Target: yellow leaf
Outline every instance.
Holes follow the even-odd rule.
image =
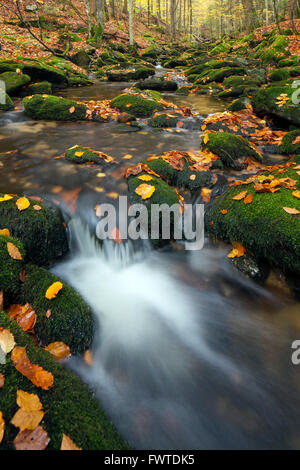
[[[56,297],[59,291],[63,288],[63,284],[61,282],[57,281],[58,282],[55,282],[48,288],[46,292],[45,297],[50,300]]]
[[[31,394],[25,391],[19,390],[17,390],[17,399],[16,401],[19,407],[22,408],[27,411],[37,411],[42,410],[42,404],[37,394]]]
[[[16,204],[19,210],[21,211],[27,209],[30,205],[30,201],[25,197],[20,197],[16,202]]]
[[[73,106],[69,108],[69,113],[73,114],[75,111],[75,107]]]
[[[60,450],[67,451],[76,451],[83,450],[77,446],[72,440],[72,439],[63,433],[63,437]]]
[[[109,192],[111,193],[106,193],[106,196],[113,199],[117,199],[119,195],[118,193],[114,192]]]
[[[75,156],[78,157],[83,157],[81,156],[85,153],[82,151],[77,151],[76,153],[75,151]]]
[[[242,257],[245,253],[245,248],[241,244],[237,242],[233,242],[233,247],[234,247],[231,251],[227,256],[229,258]]]
[[[146,175],[142,175],[138,176],[138,179],[145,181],[151,181],[153,179],[152,176],[148,175],[144,174]]]
[[[123,159],[129,159],[133,158],[132,155],[128,154],[127,153],[124,157],[123,155]]]
[[[196,179],[196,175],[195,174],[191,174],[193,175],[190,175],[189,179],[193,181]]]
[[[11,242],[7,242],[7,249],[9,254],[12,259],[18,260],[22,260],[22,256],[18,248]]]
[[[59,360],[70,356],[71,354],[69,346],[68,347],[65,343],[58,341],[50,344],[45,348],[53,357],[55,360]]]
[[[16,343],[15,342],[13,334],[8,329],[0,328],[0,347],[5,354],[9,353],[14,347]]]
[[[2,442],[4,434],[5,426],[5,422],[2,415],[2,413],[0,410],[0,443]]]
[[[32,430],[36,428],[39,424],[43,418],[44,414],[45,413],[41,410],[36,410],[28,411],[20,407],[13,417],[11,421],[12,424],[17,427],[22,431],[26,429]]]
[[[299,199],[300,199],[300,191],[298,190],[294,191],[292,193],[293,196]]]
[[[293,215],[300,214],[300,211],[294,208],[284,207],[283,206],[283,210],[289,214]]]
[[[4,202],[13,198],[13,196],[6,194],[4,196],[0,197],[0,202]]]
[[[207,145],[207,143],[209,140],[209,134],[205,134],[203,141],[205,145],[206,143]]]
[[[135,189],[135,193],[142,197],[143,200],[150,198],[155,191],[155,186],[150,185],[146,184],[141,184]]]
[[[240,200],[244,199],[247,193],[247,191],[242,191],[244,192],[241,192],[232,198],[232,199],[236,200]]]
[[[9,229],[5,228],[1,230],[0,231],[0,235],[6,236],[10,236],[10,232]]]

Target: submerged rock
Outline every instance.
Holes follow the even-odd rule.
[[[0,202],[0,229],[7,228],[12,236],[15,237],[21,241],[26,251],[26,260],[39,265],[46,265],[65,254],[68,250],[68,246],[67,235],[59,209],[48,206],[38,200],[31,199],[29,207],[24,210],[19,210],[16,203],[19,198],[17,196]]]
[[[20,328],[14,321],[10,320],[6,313],[0,311],[0,328],[9,329],[13,335],[17,345],[25,349],[31,363],[38,365],[53,375],[54,381],[53,387],[48,390],[44,390],[35,386],[15,368],[8,354],[5,364],[0,364],[0,371],[5,378],[4,385],[1,389],[1,409],[5,423],[5,430],[4,437],[0,445],[0,450],[14,450],[13,442],[19,430],[10,422],[17,409],[16,399],[18,389],[38,395],[45,412],[41,425],[51,439],[46,450],[60,450],[63,433],[72,439],[76,445],[84,450],[124,450],[129,448],[128,444],[125,442],[105,414],[91,390],[71,371],[55,361],[49,353],[35,345],[31,336],[24,332]]]
[[[257,282],[262,283],[267,279],[270,269],[267,264],[262,262],[260,263],[252,256],[246,253],[244,256],[237,258],[233,258],[231,261],[235,268],[239,270],[243,274],[247,277]]]
[[[103,167],[108,166],[112,163],[115,162],[114,158],[107,155],[101,152],[90,149],[86,147],[81,147],[75,144],[75,146],[67,150],[65,154],[67,160],[71,161],[74,163],[79,164],[93,162],[102,165]]]
[[[152,119],[150,119],[148,124],[152,127],[155,128],[163,128],[176,127],[177,123],[182,119],[182,115],[178,113],[163,113],[155,115]]]

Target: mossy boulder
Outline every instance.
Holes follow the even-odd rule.
[[[122,94],[115,98],[111,102],[111,106],[116,108],[122,112],[129,112],[135,116],[140,117],[148,117],[152,115],[154,111],[158,111],[163,109],[163,105],[157,101],[153,99],[147,99],[135,94],[131,94]]]
[[[182,120],[182,115],[181,115],[177,113],[162,113],[156,115],[151,119],[150,119],[148,124],[152,127],[155,128],[167,128],[176,127],[178,121]]]
[[[5,301],[6,298],[13,299],[18,293],[20,289],[20,280],[19,276],[24,264],[25,252],[23,245],[20,241],[9,236],[0,235],[0,291],[3,291]],[[10,244],[13,244],[18,250],[20,254],[22,259],[16,259],[11,257],[8,250]]]
[[[23,303],[30,302],[37,315],[37,321],[35,327],[35,331],[40,341],[46,345],[52,342],[61,341],[68,345],[73,353],[81,353],[91,346],[95,326],[94,321],[90,308],[74,289],[46,269],[38,267],[34,265],[25,265],[25,280],[22,284],[21,298]],[[54,282],[60,282],[64,285],[55,297],[49,300],[45,296],[48,289]],[[50,315],[45,313],[51,311]]]
[[[68,250],[67,234],[63,222],[60,211],[56,208],[46,205],[39,200],[31,199],[30,206],[26,209],[20,211],[16,204],[18,196],[11,199],[0,202],[0,229],[6,228],[9,229],[11,235],[21,241],[26,251],[26,260],[39,265],[46,265],[65,254]],[[4,197],[1,193],[0,197]]]
[[[300,154],[300,129],[299,129],[288,132],[284,137],[283,137],[281,146],[279,148],[280,152],[283,154],[289,155],[294,154]],[[298,143],[296,140],[298,136]]]
[[[209,139],[206,143],[205,137],[202,138],[201,144],[201,148],[206,149],[218,156],[225,166],[240,169],[244,167],[243,159],[251,157],[261,162],[263,157],[253,148],[251,146],[247,140],[234,134],[223,132],[214,132],[208,134]]]
[[[211,55],[217,55],[226,53],[230,51],[232,47],[231,44],[224,42],[222,42],[214,47],[210,52]]]
[[[187,65],[187,61],[183,59],[178,59],[174,58],[163,62],[163,66],[166,68],[183,67]]]
[[[106,155],[88,148],[76,145],[73,147],[68,149],[65,154],[67,160],[77,164],[89,163],[92,162],[100,165],[103,167],[109,167],[114,160],[112,157]]]
[[[223,85],[227,88],[235,87],[240,86],[252,86],[257,85],[260,83],[258,81],[251,77],[245,76],[234,75],[229,77],[228,77],[224,80]]]
[[[12,95],[13,96],[17,94],[22,88],[28,84],[31,80],[29,76],[25,74],[14,72],[5,72],[1,74],[0,75],[0,80],[4,81],[6,87],[6,91],[8,95]]]
[[[253,95],[252,104],[254,112],[260,115],[269,115],[274,116],[282,120],[285,120],[289,123],[300,127],[300,109],[299,105],[293,103],[292,98],[294,91],[290,86],[274,86],[262,89]],[[279,96],[285,95],[289,98],[282,104],[281,104]]]
[[[256,56],[262,59],[263,62],[269,63],[276,62],[283,58],[287,53],[287,48],[289,44],[289,43],[288,39],[284,36],[276,36],[274,41],[267,47],[266,48],[264,44]]]
[[[223,68],[214,70],[212,69],[207,71],[202,74],[201,73],[201,77],[198,81],[198,82],[207,83],[213,82],[222,83],[225,79],[225,78],[229,77],[233,75],[244,75],[246,72],[245,68],[241,67],[232,68],[230,67],[225,67]]]
[[[70,437],[76,445],[84,450],[128,450],[129,446],[123,439],[105,414],[93,393],[74,373],[55,361],[48,352],[35,345],[31,336],[22,331],[18,325],[10,319],[5,312],[0,312],[0,327],[10,330],[14,336],[17,346],[24,347],[31,363],[41,366],[45,370],[52,373],[54,380],[54,386],[48,390],[44,390],[33,385],[27,378],[17,371],[8,354],[5,364],[0,364],[0,372],[5,378],[4,386],[0,390],[0,407],[5,423],[5,430],[4,437],[0,445],[0,450],[14,450],[13,441],[19,430],[11,424],[11,420],[18,408],[16,401],[17,395],[17,389],[38,395],[45,412],[41,425],[46,431],[50,439],[47,450],[60,450],[63,433]]]
[[[36,82],[47,81],[53,84],[58,88],[66,88],[68,85],[68,81],[66,75],[63,71],[56,67],[36,62],[32,63],[28,62],[29,63],[25,62],[22,66],[22,70],[24,74],[30,75],[32,82]]]
[[[141,57],[145,59],[151,58],[152,59],[157,59],[162,53],[163,52],[161,48],[153,46],[149,46],[141,55]]]
[[[41,94],[50,94],[51,96],[52,90],[52,85],[51,83],[47,81],[43,81],[43,82],[34,83],[29,85],[26,91],[28,95]]]
[[[282,187],[279,191],[273,193],[269,192],[256,192],[252,183],[232,187],[224,192],[221,197],[215,200],[206,215],[206,229],[214,236],[229,242],[239,242],[259,259],[267,259],[271,265],[279,266],[282,270],[300,273],[300,216],[288,214],[283,208],[293,208],[300,211],[300,200],[292,195],[293,190]],[[300,177],[292,167],[281,173],[271,173],[271,178],[291,178],[297,181],[296,186],[300,190]],[[245,190],[254,197],[250,204],[244,204],[243,200],[234,200],[233,197]],[[227,214],[222,214],[221,210],[226,210]]]
[[[246,97],[242,97],[235,100],[228,106],[228,110],[235,112],[240,111],[246,108],[249,103],[250,105],[250,100]]]
[[[13,102],[7,93],[5,95],[5,103],[0,103],[0,111],[9,111],[14,109],[14,105]]]
[[[182,86],[178,88],[175,92],[175,93],[179,95],[183,95],[187,96],[189,94],[189,90],[193,89],[192,88],[191,86]]]
[[[79,50],[79,51],[72,55],[71,57],[71,61],[75,64],[81,67],[86,68],[88,67],[91,61],[91,59],[88,53],[84,50]]]
[[[81,74],[68,74],[68,85],[69,87],[88,86],[93,85],[93,81],[89,80],[88,78]]]
[[[115,70],[111,70],[107,72],[107,77],[109,81],[130,81],[144,79],[150,76],[154,75],[155,71],[153,69],[146,67],[132,67],[129,69]]]
[[[284,68],[280,69],[278,69],[273,71],[270,75],[270,81],[280,81],[288,79],[290,76],[289,70]]]
[[[137,87],[142,90],[147,90],[166,91],[176,91],[178,87],[177,83],[176,82],[171,80],[157,79],[147,79],[142,81],[141,81],[136,84]]]
[[[82,120],[86,120],[86,111],[87,109],[85,105],[79,104],[75,101],[51,95],[34,95],[34,96],[23,99],[25,114],[34,119],[41,120],[69,121]]]

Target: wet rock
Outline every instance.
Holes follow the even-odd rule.
[[[40,366],[54,376],[54,386],[46,390],[37,387],[16,370],[8,357],[5,364],[0,364],[0,371],[5,378],[5,383],[1,390],[1,409],[5,422],[5,434],[0,446],[0,450],[14,450],[13,442],[18,431],[10,421],[16,410],[16,398],[18,390],[23,390],[29,393],[38,395],[43,406],[45,413],[42,423],[42,427],[47,433],[50,440],[46,450],[60,450],[63,433],[70,437],[77,446],[85,450],[129,449],[128,445],[122,438],[100,406],[98,401],[87,385],[82,382],[77,375],[54,360],[49,353],[36,345],[31,336],[24,332],[14,321],[10,320],[6,312],[0,312],[0,328],[9,329],[14,336],[17,346],[25,348],[29,359],[32,363]]]
[[[84,120],[86,119],[86,111],[87,109],[85,105],[79,104],[75,101],[51,95],[34,95],[34,96],[23,99],[25,114],[34,119],[41,120],[67,121]]]
[[[137,87],[142,90],[147,90],[166,91],[176,91],[178,87],[178,86],[176,82],[171,80],[157,79],[146,79],[136,84],[136,88]]]
[[[10,110],[14,109],[14,105],[12,100],[11,99],[8,94],[5,94],[5,103],[0,104],[0,111],[10,111]]]
[[[71,59],[73,63],[81,67],[86,68],[88,67],[91,61],[91,59],[88,53],[84,50],[80,50],[71,56]]]
[[[296,154],[300,154],[300,138],[298,142],[297,143],[297,139],[300,135],[300,129],[296,129],[287,133],[282,139],[282,143],[279,148],[280,153],[287,155]]]
[[[41,265],[46,265],[65,254],[68,250],[67,234],[63,222],[60,211],[56,208],[46,205],[38,200],[30,199],[30,206],[24,210],[20,211],[15,203],[19,197],[15,196],[8,200],[2,201],[0,205],[0,227],[9,229],[11,235],[21,241],[26,251],[26,260]]]
[[[232,259],[231,261],[235,268],[239,270],[243,274],[247,277],[257,282],[262,283],[267,279],[270,269],[265,262],[260,263],[253,257],[247,254],[244,255],[244,256],[237,258]]]
[[[292,96],[295,90],[289,85],[283,86],[272,86],[265,89],[262,89],[253,95],[252,104],[254,112],[261,116],[268,115],[274,116],[281,120],[285,120],[287,123],[300,126],[300,108],[298,104],[293,103]],[[287,96],[287,100],[281,105],[279,97],[282,95]]]
[[[0,80],[5,82],[6,90],[7,94],[12,96],[17,95],[19,91],[31,81],[30,77],[27,75],[22,73],[12,72],[5,72],[1,74],[0,75]]]
[[[161,113],[163,114],[159,114],[155,115],[152,119],[150,119],[148,123],[151,127],[156,128],[167,128],[176,127],[177,123],[182,120],[182,115],[181,115],[177,113]]]
[[[35,83],[29,85],[26,91],[26,92],[28,95],[39,94],[50,94],[51,96],[52,90],[52,85],[50,82],[44,81],[43,82]]]
[[[117,120],[120,123],[125,123],[132,122],[136,120],[135,116],[132,115],[128,113],[124,112],[122,113],[120,113]]]
[[[162,110],[163,106],[159,102],[153,99],[147,99],[135,94],[122,94],[115,98],[111,102],[111,106],[117,108],[122,112],[126,112],[130,109],[130,113],[137,117],[148,117],[152,115],[154,111]]]
[[[111,164],[115,162],[114,158],[107,155],[101,152],[96,151],[88,148],[75,145],[75,146],[67,150],[65,154],[66,159],[72,162],[77,164],[90,163],[92,162],[100,165],[103,167],[107,167],[111,165]]]
[[[228,110],[235,112],[239,111],[246,108],[249,103],[250,105],[250,101],[249,98],[245,97],[241,97],[241,98],[235,100],[228,106]]]
[[[130,81],[144,79],[152,75],[156,72],[152,69],[147,67],[134,67],[134,66],[129,69],[115,70],[111,70],[107,72],[107,77],[109,81]]]

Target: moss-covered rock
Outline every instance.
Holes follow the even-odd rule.
[[[72,62],[77,65],[81,67],[86,68],[88,67],[91,61],[91,59],[88,53],[84,50],[80,50],[71,56],[71,58]]]
[[[38,200],[32,199],[28,208],[20,211],[16,205],[18,196],[11,199],[0,202],[0,228],[8,228],[11,234],[22,242],[26,251],[26,260],[41,265],[45,265],[65,254],[68,249],[67,235],[60,212],[57,208],[49,207]],[[4,195],[0,194],[1,198]]]
[[[245,68],[241,67],[232,68],[230,67],[224,67],[224,68],[213,70],[212,69],[207,71],[202,74],[201,75],[201,80],[197,80],[203,83],[207,83],[214,82],[221,83],[225,80],[224,79],[233,75],[244,75],[246,72]]]
[[[141,55],[142,58],[147,59],[149,58],[156,59],[163,53],[162,49],[158,47],[156,47],[152,45],[153,46],[148,47]]]
[[[154,75],[155,71],[153,69],[146,67],[133,67],[129,69],[115,70],[111,70],[107,72],[107,77],[109,81],[131,81],[136,80],[145,79],[150,76]]]
[[[22,285],[21,299],[24,303],[29,302],[34,309],[37,315],[37,321],[35,327],[35,331],[38,337],[43,344],[47,344],[57,341],[61,341],[68,345],[73,353],[81,353],[91,345],[95,326],[92,314],[90,308],[74,289],[65,283],[58,277],[45,269],[32,265],[26,265],[25,270],[25,280]],[[54,282],[60,282],[64,285],[55,298],[48,300],[45,296],[48,289]],[[51,312],[50,316],[45,314],[50,310]]]
[[[5,103],[0,103],[0,111],[9,111],[15,108],[13,102],[7,93],[5,95]]]
[[[278,61],[284,57],[287,53],[287,48],[289,44],[288,39],[284,36],[275,36],[275,39],[269,45],[263,41],[259,47],[256,52],[256,57],[259,57],[264,62],[269,63],[273,63]]]
[[[110,165],[114,160],[113,158],[103,153],[99,152],[93,150],[88,148],[76,145],[73,147],[68,149],[65,154],[67,160],[77,164],[87,163],[92,162],[100,165],[103,167],[111,166]]]
[[[239,242],[259,259],[267,259],[273,266],[278,266],[285,271],[291,271],[300,273],[300,223],[299,216],[288,214],[282,207],[293,208],[300,211],[300,200],[292,195],[293,190],[282,187],[279,191],[273,193],[269,192],[256,192],[252,183],[232,187],[224,192],[220,198],[215,200],[206,215],[206,228],[213,235],[226,241]],[[300,177],[292,167],[281,173],[272,173],[270,178],[291,178],[297,181],[296,186],[300,190]],[[236,200],[232,198],[244,190],[253,196],[253,201],[249,204],[244,204],[243,200]],[[220,210],[226,210],[227,214],[222,214]]]
[[[29,85],[26,91],[28,95],[41,94],[50,94],[51,96],[52,90],[52,85],[50,82],[44,81],[43,82],[35,83]]]
[[[1,74],[0,75],[0,80],[4,81],[6,87],[6,91],[8,95],[16,95],[22,88],[28,84],[31,80],[29,76],[25,74],[14,72],[5,72]]]
[[[157,101],[153,99],[147,99],[135,94],[122,94],[115,98],[111,102],[111,106],[116,108],[123,112],[129,112],[135,116],[142,117],[148,117],[152,115],[154,111],[162,110],[164,106]]]
[[[176,127],[178,121],[182,120],[182,115],[175,113],[170,114],[166,113],[162,113],[155,116],[151,119],[149,121],[149,125],[154,128],[163,128]]]
[[[82,120],[86,120],[86,111],[87,109],[85,105],[79,104],[75,101],[51,95],[34,95],[34,96],[23,99],[25,114],[34,119],[41,120],[69,121]]]
[[[204,149],[207,148],[211,152],[218,156],[226,166],[236,168],[244,168],[243,159],[251,157],[259,161],[263,161],[261,155],[253,148],[252,148],[247,140],[239,136],[230,133],[222,132],[214,132],[208,134],[209,138],[207,142],[203,136],[200,146]]]
[[[299,105],[293,103],[292,98],[294,90],[289,86],[275,86],[262,89],[253,95],[252,105],[255,112],[260,115],[272,115],[278,118],[285,120],[290,123],[300,127],[300,109]],[[283,103],[281,102],[280,97],[285,95],[289,98]]]
[[[193,89],[192,88],[191,86],[182,86],[178,88],[175,92],[175,93],[179,95],[183,95],[187,96],[189,94],[189,90]]]
[[[300,129],[299,129],[288,132],[284,137],[283,137],[281,146],[279,148],[280,152],[283,154],[289,155],[294,154],[300,154],[300,138],[299,138],[297,143],[296,139],[300,136]],[[295,142],[296,140],[296,143],[292,143]]]
[[[4,386],[0,390],[0,407],[5,423],[5,430],[4,437],[0,446],[0,450],[14,449],[13,442],[19,430],[11,424],[11,420],[18,408],[16,401],[17,395],[17,390],[21,390],[38,395],[45,413],[41,425],[46,431],[50,439],[47,450],[60,450],[63,433],[70,437],[76,445],[84,450],[124,450],[129,448],[128,444],[124,441],[103,411],[91,390],[72,372],[53,360],[48,352],[36,346],[30,336],[22,331],[16,323],[9,319],[6,313],[0,311],[0,327],[10,330],[13,335],[18,346],[24,347],[31,362],[40,366],[45,370],[52,373],[54,378],[54,386],[47,391],[36,387],[14,367],[8,355],[5,364],[0,364],[0,371],[5,378]]]
[[[71,87],[84,86],[88,86],[93,85],[93,81],[90,80],[86,77],[81,74],[68,74],[68,86]]]
[[[270,75],[270,81],[280,81],[288,79],[290,76],[289,70],[284,68],[282,68],[280,69],[274,70]]]
[[[25,62],[22,66],[22,70],[24,74],[30,75],[32,82],[36,82],[47,81],[54,84],[57,88],[66,88],[68,85],[68,81],[66,75],[63,71],[56,67],[43,64],[36,62]]]
[[[22,268],[24,264],[25,252],[23,245],[20,241],[9,236],[0,235],[0,291],[3,291],[5,300],[8,298],[11,299],[15,297],[18,293],[20,289],[20,281],[19,276]],[[13,244],[19,251],[21,259],[16,259],[11,257],[8,250],[10,244]]]
[[[223,85],[227,88],[235,87],[240,86],[246,86],[246,85],[250,86],[259,85],[258,81],[251,77],[245,76],[234,75],[229,77],[228,77],[224,80]]]
[[[186,60],[173,58],[173,59],[168,60],[163,62],[163,66],[166,68],[183,67],[187,65],[187,61]]]
[[[210,52],[211,55],[218,55],[224,53],[226,53],[230,51],[232,47],[229,43],[223,42],[213,48]]]
[[[178,86],[176,82],[171,80],[157,79],[147,79],[142,81],[141,81],[136,84],[137,87],[142,90],[147,90],[166,91],[173,91],[177,90]]]
[[[246,97],[242,97],[235,100],[228,106],[228,110],[232,111],[233,112],[241,111],[241,110],[246,108],[249,103],[250,105],[250,100]]]

